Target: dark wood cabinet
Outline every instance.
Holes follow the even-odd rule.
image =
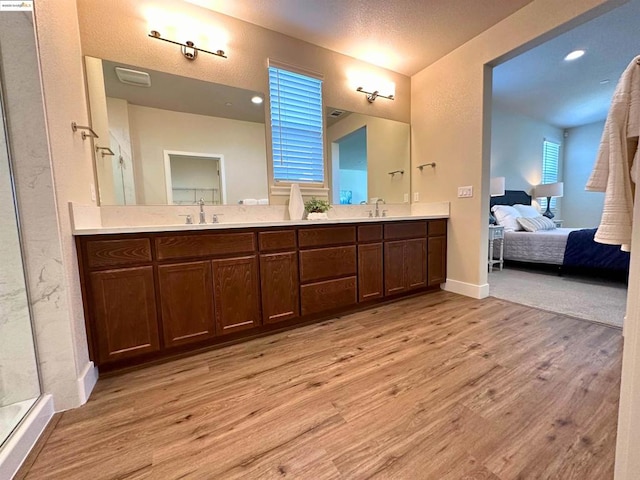
[[[428,237],[428,286],[435,286],[445,282],[446,278],[447,236]]]
[[[152,266],[139,267],[93,272],[90,275],[95,334],[98,362],[102,363],[125,359],[158,351],[160,347],[153,273]]]
[[[264,254],[260,256],[260,269],[263,322],[267,324],[274,323],[294,318],[299,316],[298,256],[296,252],[286,252],[274,254]]]
[[[412,290],[422,288],[427,286],[427,238],[405,240],[404,262],[405,264],[406,285],[408,290]]]
[[[393,220],[330,225],[313,224],[251,228],[225,228],[201,231],[133,233],[79,236],[76,240],[91,359],[106,372],[207,345],[222,344],[304,322],[354,310],[359,302],[365,305],[428,289],[436,289],[446,278],[447,219],[401,221]]]
[[[211,338],[215,335],[213,286],[212,282],[211,261],[166,265],[159,265],[158,270],[159,292],[164,343],[168,347],[197,342]]]
[[[384,275],[385,295],[392,295],[406,291],[404,259],[404,241],[395,241],[393,242],[385,242],[384,247]]]
[[[427,285],[427,277],[426,238],[419,238],[408,240],[385,242],[384,251],[384,269],[385,295],[393,295],[416,289],[422,288]]]
[[[256,255],[246,257],[212,260],[213,272],[215,315],[217,332],[222,335],[252,328],[261,325],[260,300],[260,289],[258,277],[258,261]]]
[[[359,302],[363,302],[376,299],[383,297],[383,248],[382,243],[376,243],[372,244],[358,245],[358,298]]]
[[[301,295],[302,315],[308,315],[330,311],[334,311],[357,303],[357,293],[356,276],[349,277],[313,283],[301,286]]]

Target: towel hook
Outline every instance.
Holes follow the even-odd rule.
[[[436,167],[436,163],[434,162],[430,162],[432,163],[428,163],[422,164],[416,167],[417,168],[422,171],[424,167],[429,166],[434,168]]]
[[[99,138],[98,134],[90,127],[88,126],[83,126],[77,125],[77,123],[72,121],[71,125],[72,131],[75,132],[79,130],[84,130],[81,132],[81,136],[84,141],[87,137],[94,138]],[[89,133],[86,132],[88,131]]]

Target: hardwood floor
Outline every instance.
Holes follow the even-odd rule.
[[[619,330],[491,298],[476,300],[444,292],[439,292],[180,360],[100,380],[87,405],[64,414],[25,477],[29,479],[131,479],[294,478],[323,479],[349,478],[454,479],[612,479],[621,363],[622,338]]]

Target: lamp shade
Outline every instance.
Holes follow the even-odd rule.
[[[497,196],[501,196],[505,195],[505,177],[494,177],[490,179],[490,196],[494,197]]]
[[[535,196],[539,198],[546,197],[563,197],[563,182],[556,182],[556,183],[536,185],[535,190]]]

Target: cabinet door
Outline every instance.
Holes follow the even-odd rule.
[[[404,260],[406,272],[405,277],[407,289],[411,290],[426,287],[427,283],[427,238],[405,240],[405,256]]]
[[[385,242],[384,247],[384,273],[385,295],[391,295],[402,292],[406,290],[405,278],[404,255],[404,249],[405,241],[396,241],[392,242]]]
[[[261,324],[257,255],[244,257],[216,260],[212,260],[214,287],[214,298],[217,334],[227,334],[252,328]]]
[[[299,316],[299,291],[297,252],[260,255],[260,262],[261,290],[263,318],[264,323],[274,323]]]
[[[428,240],[428,285],[431,286],[438,285],[446,281],[446,255],[447,239],[444,235],[437,237],[430,237]]]
[[[362,302],[383,297],[383,268],[382,264],[383,258],[383,252],[382,243],[374,243],[376,244],[358,245],[358,296],[359,302]]]
[[[165,346],[169,347],[201,341],[214,336],[215,330],[212,277],[210,261],[186,263],[159,266],[158,271],[163,334]]]
[[[160,347],[159,342],[153,271],[152,266],[139,267],[95,272],[90,274],[92,301],[91,310],[94,315],[97,342],[98,360],[100,364],[133,357],[158,351]]]

